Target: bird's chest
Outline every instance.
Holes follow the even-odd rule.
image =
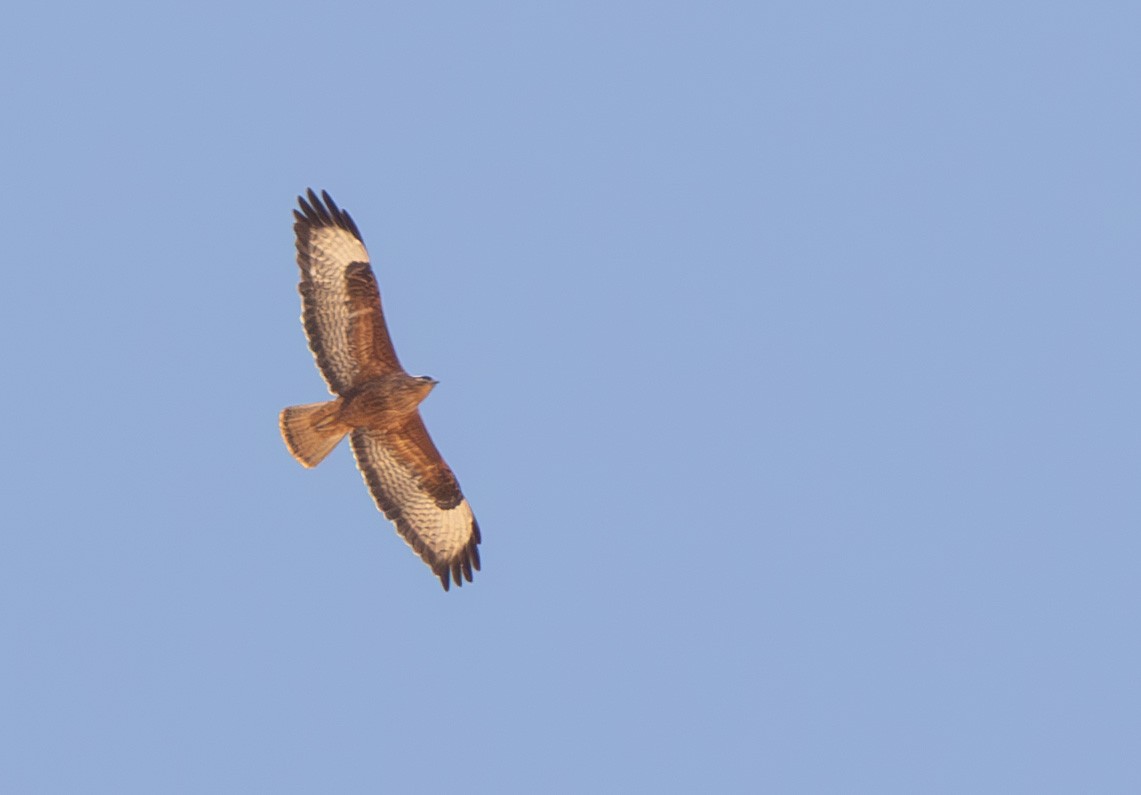
[[[416,408],[415,403],[410,404],[404,397],[403,391],[383,379],[367,383],[345,396],[340,416],[343,421],[354,427],[384,428],[399,421]]]

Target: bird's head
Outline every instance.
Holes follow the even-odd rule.
[[[417,376],[411,379],[410,384],[415,394],[417,403],[422,402],[438,383],[435,379],[427,376]]]
[[[386,407],[399,413],[414,410],[427,396],[437,383],[434,379],[424,376],[411,376],[403,374],[398,374],[387,381],[384,391],[383,399]]]

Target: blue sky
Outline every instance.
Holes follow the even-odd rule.
[[[9,792],[1138,792],[1141,742],[1139,332],[1141,11],[1127,3],[200,3],[183,7],[113,3],[16,5],[0,31],[2,217],[5,228],[6,443],[0,497],[0,789]],[[300,328],[290,209],[305,187],[326,188],[358,221],[373,258],[395,342],[406,367],[441,380],[422,412],[484,527],[483,570],[471,585],[446,594],[373,507],[345,446],[311,472],[287,455],[275,424],[280,407],[325,397]]]

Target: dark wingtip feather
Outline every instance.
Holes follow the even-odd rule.
[[[320,198],[312,188],[307,188],[306,197],[298,196],[298,203],[302,212],[293,211],[298,222],[307,222],[316,228],[334,226],[350,232],[363,243],[363,239],[354,221],[348,212],[338,207],[327,191],[322,190]]]
[[[473,582],[474,571],[480,570],[480,559],[478,549],[473,542],[461,552],[460,556],[448,563],[438,563],[432,566],[433,571],[440,581],[445,591],[449,591],[452,583],[461,588],[465,582]]]
[[[315,209],[319,208],[321,203],[314,190],[310,187],[311,188],[307,188],[306,194],[308,198],[310,206],[311,206]]]

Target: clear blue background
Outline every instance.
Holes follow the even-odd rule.
[[[1141,10],[1133,3],[796,3],[22,3],[7,8],[0,39],[4,382],[0,565],[0,790],[7,792],[610,792],[1141,792],[1141,567],[1139,305],[1141,294]],[[326,396],[300,329],[290,209],[305,187],[325,188],[356,217],[371,250],[397,347],[408,370],[441,379],[422,411],[485,528],[484,569],[472,585],[445,594],[374,508],[344,446],[311,472],[287,455],[275,424],[280,407]]]

